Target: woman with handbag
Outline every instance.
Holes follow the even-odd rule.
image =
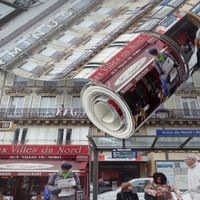
[[[160,200],[174,200],[172,194],[170,193],[174,192],[176,195],[177,200],[183,200],[182,196],[180,191],[178,190],[172,185],[167,182],[167,180],[166,176],[162,173],[154,173],[153,176],[153,181],[148,184],[145,188],[144,190],[145,192],[145,200],[155,200],[153,199]]]
[[[124,182],[126,183],[122,183],[121,187],[121,191],[118,193],[117,194],[117,199],[115,200],[139,200],[137,193],[133,193],[132,188],[133,187],[131,183],[129,182]]]

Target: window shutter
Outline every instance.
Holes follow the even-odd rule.
[[[64,105],[63,99],[63,95],[60,95],[56,97],[56,107],[59,108],[60,108],[63,103]]]
[[[197,97],[197,104],[199,110],[200,108],[200,97]]]
[[[58,86],[65,86],[65,80],[59,80],[58,82]]]
[[[1,108],[8,108],[10,99],[10,96],[4,95],[2,98],[1,104]]]
[[[43,86],[44,85],[44,81],[38,80],[36,80],[36,86]]]
[[[200,87],[200,77],[199,79],[200,75],[200,72],[198,71],[193,74],[193,78],[194,86],[196,87]]]
[[[70,95],[66,95],[65,97],[64,104],[65,108],[71,108],[72,106],[72,96]]]
[[[174,105],[175,107],[173,108],[178,109],[182,109],[182,105],[181,98],[182,97],[174,95],[173,97]]]
[[[41,96],[33,96],[32,99],[32,108],[39,108],[40,104],[40,100]]]
[[[30,86],[34,86],[35,84],[35,80],[31,79],[29,79],[28,82],[28,84],[26,85]]]
[[[30,108],[31,104],[32,96],[25,96],[24,108]]]

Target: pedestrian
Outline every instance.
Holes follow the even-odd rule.
[[[122,183],[121,187],[121,191],[117,193],[117,199],[115,200],[139,200],[137,193],[133,193],[132,188],[133,187],[131,183],[129,182],[124,182],[126,183]]]
[[[188,189],[190,193],[192,200],[200,200],[200,164],[198,164],[198,161],[196,155],[190,154],[191,155],[187,155],[185,159],[185,163],[188,167]]]
[[[167,182],[167,178],[164,173],[158,172],[153,174],[153,181],[152,181],[146,186],[144,190],[146,195],[145,194],[145,199],[147,200],[151,199],[162,200],[173,200],[173,198],[171,192],[175,192],[177,200],[183,200],[182,196],[180,191],[178,190],[172,185]]]
[[[200,28],[199,28],[196,33],[195,44],[195,45],[197,49],[197,66],[200,67]]]
[[[61,164],[59,173],[55,173],[50,176],[47,184],[47,188],[50,192],[50,200],[75,200],[76,198],[76,190],[80,189],[80,180],[78,176],[78,175],[71,171],[72,165],[69,163],[65,161],[64,160]],[[69,183],[74,183],[73,186],[70,186],[66,188],[65,186],[61,188],[60,187],[59,182],[63,182],[61,181],[65,181]]]

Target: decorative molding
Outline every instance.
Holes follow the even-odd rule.
[[[18,95],[16,96],[21,95],[19,96],[24,95],[28,95],[32,93],[32,90],[28,88],[26,87],[28,86],[15,86],[10,88],[5,90],[5,93],[8,95],[13,95],[11,96],[16,95],[14,96]]]
[[[63,93],[63,91],[62,90],[58,90],[55,86],[47,86],[43,87],[39,89],[36,90],[36,94],[42,95],[41,94],[49,95],[53,96],[51,95],[58,95]]]

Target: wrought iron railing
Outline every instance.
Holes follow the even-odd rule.
[[[10,119],[50,119],[48,118],[55,119],[74,119],[72,118],[78,119],[87,118],[87,117],[83,108],[31,108],[16,108],[18,109],[12,108],[0,108],[0,119],[5,119],[3,120]],[[200,119],[200,109],[163,109],[163,108],[158,110],[150,117],[153,119]]]
[[[64,119],[69,118],[67,119],[73,118],[77,118],[75,119],[82,118],[86,118],[86,115],[83,109],[79,108],[38,108],[40,109],[34,108],[11,108],[1,108],[0,111],[0,118],[5,120],[9,118],[10,119],[50,119],[48,118],[55,119]]]
[[[157,110],[152,116],[151,118],[157,118],[161,119],[159,118],[166,119],[200,119],[200,109],[162,109],[164,108]]]

